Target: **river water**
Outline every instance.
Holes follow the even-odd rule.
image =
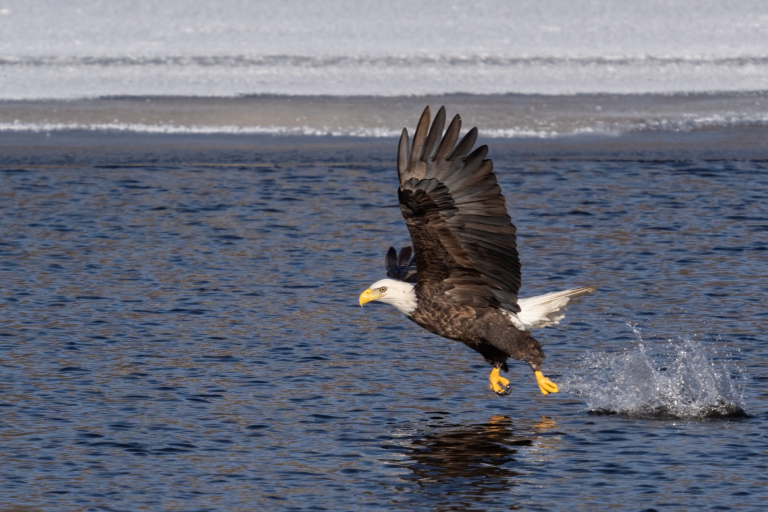
[[[487,387],[488,365],[466,346],[430,335],[382,303],[359,308],[357,294],[384,275],[385,249],[408,244],[408,235],[396,204],[395,139],[143,135],[66,132],[5,134],[0,165],[0,509],[42,510],[759,510],[766,496],[767,367],[765,295],[767,291],[768,169],[765,158],[691,159],[689,153],[633,151],[642,141],[618,138],[584,140],[590,152],[567,156],[571,142],[535,150],[525,141],[490,139],[490,154],[517,230],[523,269],[523,297],[591,283],[601,288],[570,307],[562,324],[538,332],[548,356],[544,371],[561,386],[561,393],[542,397],[525,363],[511,363],[512,395],[498,398]],[[701,147],[715,148],[722,132],[658,135],[667,141],[695,137]]]

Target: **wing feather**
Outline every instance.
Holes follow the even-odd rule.
[[[417,286],[441,285],[452,302],[480,307],[500,307],[512,312],[518,312],[517,295],[520,285],[520,265],[516,245],[516,230],[506,210],[506,204],[493,172],[492,160],[484,159],[489,149],[485,145],[471,151],[477,137],[477,128],[472,128],[454,148],[462,123],[459,116],[455,116],[444,136],[445,111],[442,107],[429,130],[430,111],[427,107],[419,120],[409,157],[403,157],[408,144],[407,133],[401,139],[398,157],[398,172],[400,179],[399,200],[413,243],[419,279]]]
[[[417,283],[417,276],[415,260],[412,256],[412,248],[410,246],[401,248],[399,255],[394,247],[390,247],[385,257],[385,265],[387,277],[406,282],[413,283]]]
[[[385,257],[385,267],[387,271],[396,266],[397,264],[397,252],[394,247],[390,247]]]
[[[409,174],[405,179],[413,178],[424,179],[426,172],[426,163],[423,159],[424,150],[427,139],[429,124],[429,115],[425,116],[423,114],[417,125],[413,140],[413,145],[410,152],[410,157],[408,162],[408,166],[406,170]],[[404,178],[401,174],[401,183]],[[407,139],[407,131],[404,132]]]
[[[401,135],[398,147],[398,160],[397,164],[398,168],[398,174],[401,182],[403,179],[403,171],[408,168],[409,158],[409,138],[408,134],[407,129],[404,128]]]
[[[403,266],[407,266],[412,260],[412,247],[409,246],[401,248],[398,260],[398,265]]]
[[[452,161],[465,157],[474,145],[478,135],[477,127],[473,127],[462,139],[461,141],[449,155],[445,160]]]
[[[461,123],[461,117],[457,114],[451,122],[446,132],[435,156],[434,159],[439,161],[444,160],[448,160],[450,155],[452,152],[460,133]],[[440,179],[443,176],[434,176]]]
[[[427,137],[422,158],[423,161],[428,162],[434,160],[437,154],[446,117],[445,109],[441,108],[438,113],[428,134]],[[434,172],[430,173],[429,170],[434,171],[435,167],[433,166],[429,166],[427,174],[423,177],[430,178],[434,177]]]
[[[488,150],[487,146],[481,146],[470,155],[464,159],[461,167],[457,169],[451,169],[451,172],[441,178],[441,179],[449,189],[455,190],[459,190],[462,184],[474,176],[480,167]],[[484,168],[482,174],[485,175],[493,169]],[[449,166],[455,168],[456,166]]]

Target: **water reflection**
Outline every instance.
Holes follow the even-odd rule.
[[[402,453],[407,457],[403,462],[408,466],[419,487],[419,492],[428,494],[442,502],[439,510],[467,509],[481,502],[485,505],[501,496],[510,496],[509,490],[518,485],[530,473],[525,468],[530,457],[529,447],[543,448],[538,443],[538,435],[557,427],[554,420],[544,418],[525,429],[517,428],[509,416],[498,415],[492,417],[485,423],[463,426],[448,425],[436,427],[431,433],[414,438]]]

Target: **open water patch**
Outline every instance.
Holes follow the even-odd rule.
[[[747,416],[743,390],[743,372],[729,368],[714,349],[690,339],[675,341],[669,340],[657,347],[646,345],[637,329],[633,327],[638,339],[637,346],[618,353],[590,352],[583,357],[578,367],[564,378],[563,389],[580,397],[585,401],[589,412],[601,414],[615,414],[635,418],[664,419],[712,419]]]
[[[47,137],[6,137],[4,158],[33,171],[2,173],[0,239],[5,243],[0,266],[0,410],[2,414],[0,509],[81,510],[360,510],[609,510],[762,508],[765,460],[767,415],[758,407],[766,392],[768,349],[763,335],[768,269],[765,259],[716,250],[712,247],[745,247],[768,218],[768,174],[764,160],[678,160],[660,151],[661,160],[604,160],[550,159],[544,149],[532,159],[493,155],[515,224],[525,229],[526,281],[562,289],[590,282],[604,283],[602,293],[577,306],[560,329],[546,330],[548,356],[579,371],[586,346],[614,354],[633,353],[638,341],[618,318],[634,317],[684,333],[717,328],[740,353],[734,355],[749,371],[749,421],[628,421],[619,415],[586,417],[581,397],[542,397],[529,376],[515,368],[516,399],[498,397],[486,387],[487,365],[470,348],[429,335],[384,305],[369,312],[356,305],[356,292],[384,274],[383,257],[388,245],[406,245],[408,235],[392,191],[396,180],[389,144],[275,139],[246,139],[68,135],[46,146]],[[677,352],[644,336],[646,351],[655,371],[674,360]],[[609,369],[606,356],[594,375],[583,377],[597,400],[600,375],[627,375]],[[733,359],[699,338],[709,359],[733,368]],[[719,140],[699,132],[690,144],[715,147]],[[223,245],[223,233],[243,238]]]

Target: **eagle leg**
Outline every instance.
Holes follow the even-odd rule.
[[[558,388],[556,384],[547,378],[543,376],[542,371],[535,371],[535,375],[537,382],[542,394],[547,395],[551,393],[558,393]]]
[[[489,381],[491,390],[497,394],[501,396],[507,395],[511,393],[511,387],[509,383],[509,380],[499,375],[499,368],[494,367],[489,377]]]

